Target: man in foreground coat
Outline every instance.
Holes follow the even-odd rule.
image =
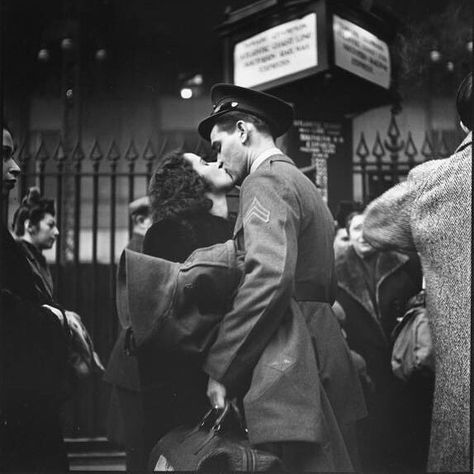
[[[470,432],[470,415],[471,271],[472,217],[471,210],[472,188],[472,131],[473,119],[472,72],[459,87],[456,104],[462,128],[469,133],[453,155],[447,159],[430,161],[418,166],[411,171],[406,181],[389,190],[367,208],[364,230],[364,236],[374,247],[387,249],[394,248],[419,252],[426,284],[426,298],[427,314],[430,319],[435,357],[435,382],[428,471],[465,472],[472,468]]]
[[[231,309],[223,317],[214,343],[207,354],[203,369],[209,374],[208,395],[213,406],[224,407],[225,399],[236,396],[243,397],[250,442],[278,454],[291,470],[329,471],[350,469],[350,464],[337,464],[338,460],[325,417],[332,416],[347,439],[348,427],[366,414],[362,392],[349,352],[331,308],[335,295],[333,240],[333,219],[314,184],[298,170],[293,161],[275,147],[275,138],[286,132],[292,123],[293,111],[290,105],[270,95],[227,84],[219,84],[212,88],[213,113],[198,125],[201,136],[210,141],[217,154],[217,159],[231,177],[234,185],[240,185],[240,206],[233,236],[239,250],[245,252],[243,276]],[[298,334],[298,340],[292,340],[293,334]],[[291,350],[298,345],[300,351]],[[304,329],[295,332],[295,327]]]

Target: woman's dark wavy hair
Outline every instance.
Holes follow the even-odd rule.
[[[210,187],[203,178],[198,175],[189,162],[184,159],[182,150],[175,150],[165,155],[155,170],[150,181],[148,192],[150,198],[152,217],[153,221],[157,222],[162,219],[187,213],[208,212],[212,206],[212,201],[206,197],[205,193],[210,191]]]
[[[31,187],[22,200],[20,207],[15,212],[13,218],[13,230],[16,236],[20,237],[25,234],[25,221],[29,220],[32,225],[37,226],[47,213],[55,216],[54,200],[43,198],[38,187]]]

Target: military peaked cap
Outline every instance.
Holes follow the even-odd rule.
[[[210,140],[210,133],[215,123],[217,118],[227,113],[235,111],[249,114],[259,118],[267,123],[274,138],[278,137],[285,133],[292,124],[294,114],[293,107],[288,103],[272,95],[229,84],[215,84],[211,90],[211,98],[213,106],[213,110],[210,116],[205,119],[199,124],[198,129],[201,136],[208,141]]]

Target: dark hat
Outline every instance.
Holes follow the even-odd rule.
[[[293,107],[288,103],[274,96],[258,91],[229,84],[215,84],[211,90],[211,98],[213,106],[213,110],[210,116],[203,120],[198,127],[198,131],[203,138],[210,141],[210,133],[215,123],[217,118],[229,112],[236,111],[251,114],[261,119],[267,123],[274,138],[278,137],[285,133],[292,124],[294,114]]]

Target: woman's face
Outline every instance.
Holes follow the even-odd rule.
[[[223,167],[219,167],[218,162],[207,162],[199,156],[193,153],[184,153],[183,155],[184,159],[190,163],[195,171],[211,186],[212,190],[217,192],[230,190],[233,186],[232,179],[226,172]]]
[[[44,217],[36,226],[32,226],[28,231],[30,234],[32,243],[40,250],[50,249],[54,244],[59,233],[54,216],[48,213],[46,213]]]
[[[363,234],[363,225],[365,218],[363,214],[358,214],[353,217],[350,223],[349,230],[349,239],[350,243],[353,247],[357,254],[362,258],[369,255],[373,254],[376,250],[364,239]]]

